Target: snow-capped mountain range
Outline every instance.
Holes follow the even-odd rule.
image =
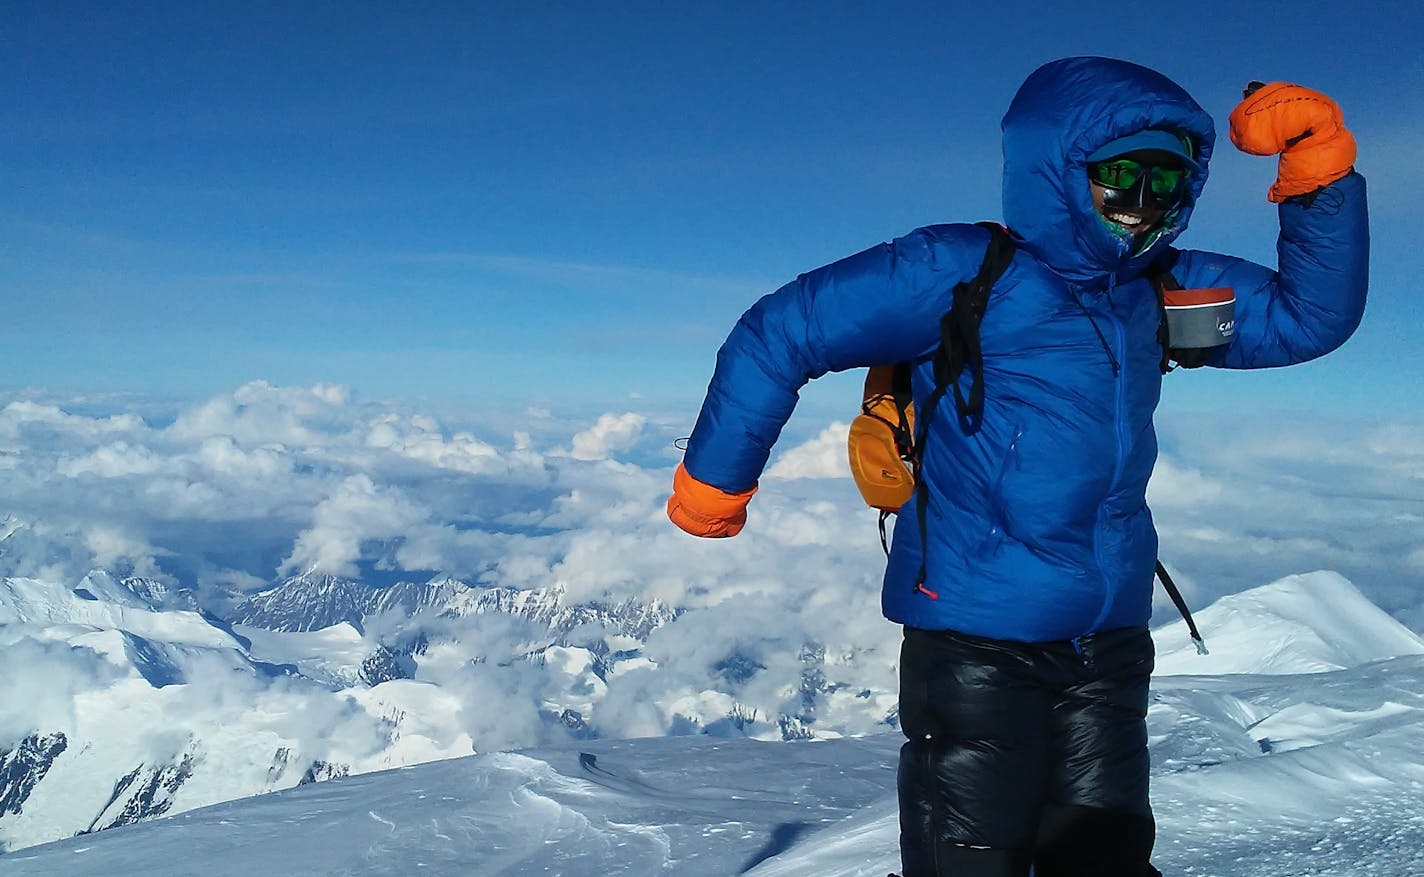
[[[6,874],[177,877],[198,869],[213,877],[259,874],[438,875],[752,875],[756,877],[880,877],[898,866],[894,768],[900,736],[893,732],[853,738],[780,742],[690,736],[639,740],[590,739],[515,752],[496,752],[296,788],[8,854],[3,858]],[[1349,582],[1329,572],[1291,577],[1220,601],[1197,614],[1213,654],[1197,657],[1177,623],[1154,632],[1161,651],[1148,720],[1159,836],[1154,861],[1165,873],[1226,877],[1412,877],[1424,871],[1424,796],[1424,641],[1370,604]],[[51,760],[57,772],[70,750],[48,734],[6,754],[0,805],[8,808],[25,793],[11,765]],[[182,763],[152,786],[160,793],[183,773]]]
[[[611,626],[622,634],[645,640],[650,632],[675,617],[673,612],[658,601],[641,604],[631,600],[613,604],[566,604],[559,589],[523,590],[504,588],[475,588],[453,578],[441,578],[422,583],[402,582],[386,587],[374,587],[348,579],[312,572],[286,579],[279,585],[244,598],[225,614],[230,622],[284,632],[307,632],[347,622],[360,631],[366,618],[394,613],[398,618],[408,618],[431,611],[455,617],[496,612],[525,618],[562,635],[583,624],[597,623]]]
[[[647,644],[682,615],[661,602],[569,603],[561,591],[473,587],[449,578],[379,588],[310,572],[236,602],[220,617],[158,582],[94,572],[72,587],[33,579],[0,579],[0,657],[26,673],[7,675],[0,703],[0,850],[7,850],[335,777],[496,749],[618,734],[636,726],[637,713],[653,708],[673,717],[678,731],[782,739],[857,733],[893,720],[894,698],[886,683],[868,687],[854,660],[808,643],[774,681],[761,661],[731,645],[719,656],[705,656],[706,678],[667,688]],[[672,630],[660,648],[679,659],[678,638]]]

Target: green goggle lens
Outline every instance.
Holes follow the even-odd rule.
[[[1124,190],[1135,188],[1145,173],[1148,178],[1148,187],[1154,196],[1167,197],[1178,193],[1186,183],[1188,172],[1185,168],[1177,166],[1147,165],[1129,158],[1106,161],[1089,164],[1090,179],[1108,188]]]

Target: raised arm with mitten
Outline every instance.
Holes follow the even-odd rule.
[[[1243,101],[1230,114],[1230,140],[1241,150],[1254,155],[1280,155],[1277,180],[1268,193],[1269,201],[1280,202],[1290,197],[1308,195],[1348,174],[1356,161],[1357,148],[1353,134],[1344,126],[1342,112],[1336,102],[1318,91],[1286,82],[1261,83],[1254,82],[1246,87]]]
[[[1186,249],[1179,254],[1173,273],[1188,287],[1233,287],[1236,295],[1234,336],[1230,344],[1209,355],[1206,364],[1226,368],[1265,368],[1304,362],[1335,350],[1354,332],[1363,316],[1368,282],[1369,235],[1365,180],[1354,171],[1357,149],[1336,102],[1317,91],[1290,83],[1251,84],[1230,116],[1230,138],[1241,150],[1258,155],[1279,155],[1277,178],[1267,197],[1278,205],[1280,229],[1276,270],[1235,257]]]

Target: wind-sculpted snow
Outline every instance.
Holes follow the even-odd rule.
[[[1157,681],[1149,720],[1154,756],[1154,800],[1165,837],[1159,844],[1164,860],[1196,873],[1226,877],[1305,877],[1309,875],[1408,877],[1424,873],[1424,768],[1417,755],[1424,750],[1424,655],[1409,655],[1348,669],[1293,676],[1168,677]]]
[[[494,754],[336,781],[182,815],[172,819],[80,839],[69,851],[38,849],[7,855],[3,865],[14,875],[42,874],[58,860],[74,875],[164,875],[195,867],[211,877],[261,874],[370,875],[425,873],[444,875],[601,875],[635,877],[661,873],[700,877],[725,877],[774,859],[806,837],[833,829],[862,807],[882,797],[893,780],[894,741],[883,737],[826,744],[772,744],[744,741],[705,742],[683,738],[591,743],[579,748]],[[204,840],[184,852],[180,835]],[[163,864],[165,858],[179,856],[184,865]]]

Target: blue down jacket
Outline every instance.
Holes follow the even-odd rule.
[[[1102,58],[1074,58],[1046,65],[1026,80],[1003,120],[1003,216],[1017,243],[1015,258],[993,290],[981,328],[985,401],[981,426],[966,433],[948,397],[928,426],[919,491],[928,491],[927,546],[908,505],[896,524],[881,602],[888,619],[915,627],[1025,642],[1057,641],[1148,622],[1158,541],[1144,495],[1158,450],[1152,420],[1161,387],[1158,304],[1145,274],[1152,264],[1167,264],[1185,288],[1234,287],[1237,297],[1235,338],[1207,362],[1224,369],[1277,367],[1319,357],[1342,344],[1362,319],[1367,281],[1368,234],[1364,180],[1354,172],[1309,199],[1280,204],[1279,271],[1221,254],[1172,248],[1202,190],[1215,136],[1211,117],[1176,84],[1147,68]],[[799,277],[749,308],[724,343],[684,461],[691,476],[731,493],[754,485],[805,381],[832,371],[910,360],[917,411],[933,390],[932,357],[954,285],[975,275],[987,246],[988,232],[969,223],[926,227]],[[1175,129],[1193,138],[1201,167],[1184,202],[1155,241],[1138,253],[1107,229],[1092,206],[1085,157],[1106,142],[1146,128]],[[925,550],[925,588],[915,581]]]

